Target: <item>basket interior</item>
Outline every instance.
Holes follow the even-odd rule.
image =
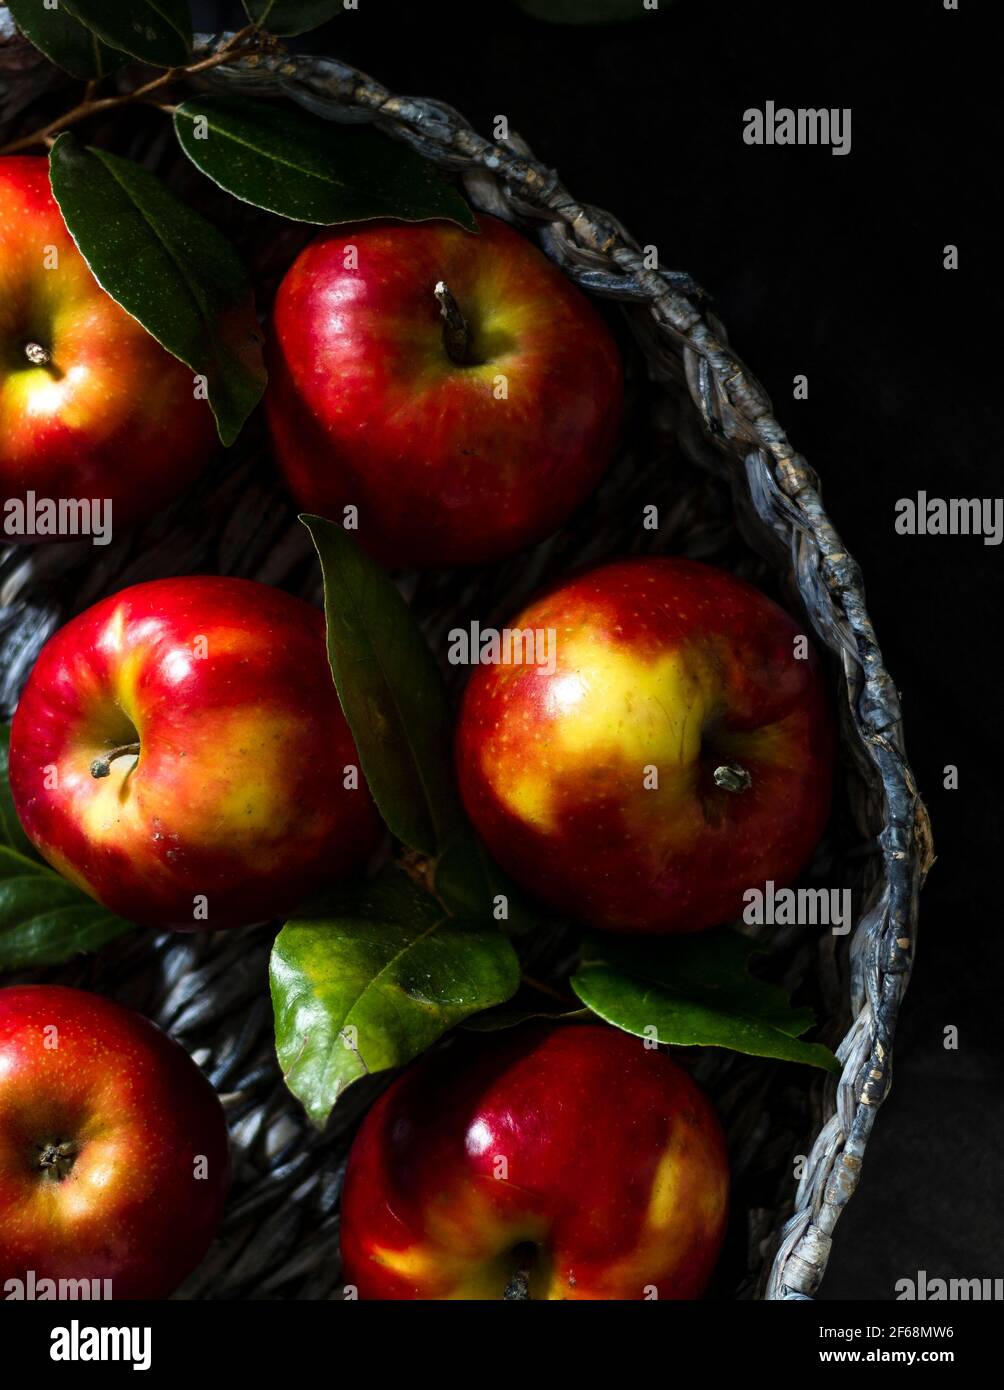
[[[346,1095],[325,1135],[316,1135],[283,1085],[272,1043],[266,966],[273,926],[202,936],[156,935],[138,931],[102,952],[47,973],[47,979],[106,992],[154,1017],[189,1049],[224,1095],[235,1149],[235,1181],[222,1234],[179,1297],[339,1297],[337,1201],[346,1150],[361,1113],[388,1078],[361,1083]],[[398,576],[455,691],[464,675],[445,663],[447,631],[472,621],[501,626],[534,590],[558,574],[628,553],[679,553],[721,566],[754,582],[801,617],[792,554],[760,520],[732,464],[707,437],[681,370],[654,381],[647,366],[645,310],[600,304],[625,353],[628,402],[617,459],[596,494],[556,537],[496,567]],[[270,459],[259,418],[186,498],[146,526],[120,535],[104,550],[83,541],[38,548],[6,547],[0,559],[0,699],[8,716],[40,647],[55,627],[108,593],[141,580],[173,574],[212,572],[257,578],[320,602],[320,576],[311,545]],[[836,1084],[816,1070],[709,1049],[693,1049],[682,1058],[714,1098],[728,1135],[735,1188],[728,1240],[709,1296],[720,1299],[758,1296],[779,1226],[791,1209],[794,1156],[807,1154],[820,1127],[825,1089]],[[191,203],[225,226],[252,272],[263,313],[286,266],[312,232],[227,200],[175,155],[150,113],[139,111],[129,123],[100,132],[100,143],[156,167]],[[756,931],[757,942],[772,953],[760,971],[817,1011],[820,1040],[835,1048],[850,1024],[847,943],[821,927],[778,927]],[[843,769],[830,828],[802,884],[852,888],[857,917],[877,883],[875,837],[882,828],[881,809],[845,718]],[[559,973],[574,940],[560,931],[532,947],[534,974]],[[827,657],[837,708],[846,710],[841,666]],[[642,507],[655,503],[661,520],[657,532],[641,528]]]

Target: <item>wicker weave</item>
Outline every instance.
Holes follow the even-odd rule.
[[[462,178],[470,202],[535,234],[549,257],[587,293],[622,302],[635,346],[628,355],[629,421],[621,455],[595,498],[559,536],[487,574],[430,574],[401,580],[436,649],[457,618],[505,619],[541,581],[575,564],[638,548],[670,550],[721,563],[777,592],[808,618],[832,662],[839,703],[845,778],[835,832],[821,848],[808,880],[853,887],[857,912],[853,933],[840,939],[808,928],[777,928],[757,936],[776,951],[777,979],[815,1001],[844,1068],[838,1080],[712,1050],[692,1054],[693,1069],[714,1096],[727,1128],[737,1190],[746,1194],[746,1258],[732,1249],[730,1283],[713,1288],[714,1296],[801,1299],[813,1296],[824,1273],[836,1220],[854,1191],[876,1113],[890,1086],[893,1033],[912,965],[919,887],[933,857],[927,820],[905,757],[897,692],[883,664],[865,604],[861,574],[826,518],[815,474],[789,444],[762,389],[730,348],[702,290],[685,274],[645,268],[639,245],[612,216],[575,201],[515,134],[496,144],[480,137],[453,109],[431,99],[397,97],[363,74],[333,59],[257,54],[203,75],[203,88],[288,98],[335,122],[370,121]],[[181,1293],[189,1297],[338,1297],[337,1202],[347,1146],[357,1119],[384,1080],[367,1081],[349,1091],[324,1136],[314,1135],[282,1085],[272,1050],[266,967],[271,930],[257,928],[205,937],[137,935],[49,977],[106,991],[147,1011],[191,1049],[225,1097],[237,1159],[234,1189],[221,1239]],[[8,550],[0,561],[0,701],[8,713],[44,639],[66,617],[123,585],[160,574],[211,570],[257,577],[318,599],[320,585],[308,542],[280,489],[257,426],[250,427],[230,459],[184,503],[99,554],[86,544]],[[309,232],[227,201],[222,220],[266,293]],[[0,118],[10,133],[12,116],[50,80],[0,13]],[[169,133],[143,127],[124,150],[185,185]],[[639,534],[640,506],[657,503],[663,523],[655,536]],[[564,965],[560,941],[545,948],[544,971]],[[808,1151],[804,1174],[792,1195],[792,1155]],[[199,52],[212,51],[219,37],[202,37]]]

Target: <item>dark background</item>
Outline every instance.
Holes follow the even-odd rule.
[[[997,789],[1004,777],[996,663],[1000,624],[1002,555],[978,537],[907,537],[894,533],[895,501],[924,489],[934,497],[999,496],[1002,436],[996,356],[988,346],[999,273],[990,259],[1002,143],[989,23],[971,0],[948,12],[940,0],[878,5],[790,3],[786,0],[662,0],[658,15],[601,28],[558,26],[531,19],[507,0],[362,0],[310,39],[309,46],[347,60],[398,92],[435,96],[457,107],[486,135],[500,112],[581,199],[614,212],[643,243],[656,243],[662,265],[688,270],[713,294],[736,347],[768,389],[782,424],[822,477],[829,514],[867,577],[869,605],[888,664],[902,691],[909,754],[931,812],[939,857],[923,896],[918,962],[897,1035],[895,1086],[871,1140],[859,1191],[840,1224],[822,1298],[892,1298],[899,1278],[1001,1276],[1004,1218],[998,1190],[1004,1135],[998,1014],[1004,952],[997,887],[1001,821]],[[743,110],[777,106],[852,108],[852,151],[838,158],[825,148],[749,147],[742,142]],[[201,24],[241,23],[238,6],[205,4]],[[792,400],[794,375],[809,376],[809,400]],[[960,269],[943,269],[943,246],[959,245]],[[947,764],[959,766],[959,790],[942,788]],[[958,1026],[959,1050],[944,1050],[943,1029]]]

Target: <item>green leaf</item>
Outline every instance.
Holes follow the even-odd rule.
[[[151,65],[166,67],[184,66],[191,57],[192,27],[187,0],[59,0],[60,6],[95,33],[105,43]]]
[[[576,25],[595,25],[621,22],[649,17],[657,11],[645,7],[643,0],[515,0],[516,4],[532,17],[554,23]]]
[[[293,220],[324,225],[377,218],[395,218],[411,222],[443,217],[476,232],[477,225],[463,198],[431,163],[406,146],[370,128],[340,126],[285,104],[220,97],[203,97],[185,102],[174,115],[175,127],[183,150],[198,168],[233,197]]]
[[[437,903],[395,869],[360,893],[351,914],[327,919],[314,916],[288,922],[275,939],[270,968],[278,1056],[288,1088],[300,1099],[313,1123],[321,1128],[345,1089],[361,1077],[399,1066],[419,1056],[439,1037],[468,1016],[510,998],[519,986],[519,963],[511,946],[501,932],[448,918]]]
[[[454,833],[436,864],[434,878],[436,895],[449,911],[471,920],[495,920],[495,900],[502,895],[506,899],[507,917],[498,923],[511,935],[520,935],[542,929],[545,919],[528,901],[522,891],[494,862],[484,845],[465,821]]]
[[[53,192],[70,233],[100,285],[167,349],[204,379],[221,440],[230,445],[263,393],[266,378],[261,353],[262,336],[254,311],[253,297],[240,261],[230,244],[212,225],[176,198],[157,177],[130,161],[101,150],[84,148],[67,132],[57,139],[50,152],[50,174]]]
[[[243,7],[250,20],[258,23],[269,32],[280,37],[296,36],[319,26],[343,11],[343,0],[243,0]]]
[[[80,952],[95,950],[131,929],[133,925],[113,915],[49,867],[38,856],[17,819],[8,777],[9,729],[0,729],[0,971],[60,963]]]
[[[584,962],[569,983],[580,1000],[605,1021],[639,1036],[652,1036],[645,1031],[655,1027],[658,1042],[680,1046],[719,1046],[752,1055],[804,1063],[837,1072],[840,1065],[826,1046],[797,1040],[815,1022],[811,1009],[792,1009],[782,988],[753,978],[746,967],[754,946],[734,932],[723,931],[665,938],[590,938],[584,950]]]
[[[466,920],[495,923],[495,899],[503,894],[507,900],[506,930],[517,934],[539,928],[542,920],[515,884],[495,864],[463,815],[453,777],[452,722],[443,679],[411,610],[386,572],[336,523],[306,514],[299,517],[310,533],[322,566],[329,661],[340,701],[354,737],[364,775],[382,817],[393,834],[407,846],[435,859],[434,892],[449,913]]]
[[[368,787],[389,829],[407,846],[430,855],[446,846],[460,822],[459,801],[453,784],[450,710],[442,678],[411,610],[386,572],[356,544],[340,525],[309,514],[300,516],[316,547],[322,568],[329,662],[341,704],[355,741]]]
[[[64,5],[48,9],[42,0],[8,0],[8,7],[20,32],[52,62],[76,78],[93,79],[102,77],[128,60],[128,55],[108,47],[87,27],[69,13]]]

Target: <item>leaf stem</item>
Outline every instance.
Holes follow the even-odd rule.
[[[258,32],[258,24],[249,24],[229,38],[217,52],[189,66],[168,69],[131,92],[97,99],[93,97],[93,83],[88,83],[83,99],[79,104],[30,134],[19,138],[0,148],[0,155],[12,154],[37,144],[49,143],[54,135],[67,129],[92,115],[133,103],[146,100],[150,95],[173,83],[210,69],[234,58],[247,41],[256,37]]]

